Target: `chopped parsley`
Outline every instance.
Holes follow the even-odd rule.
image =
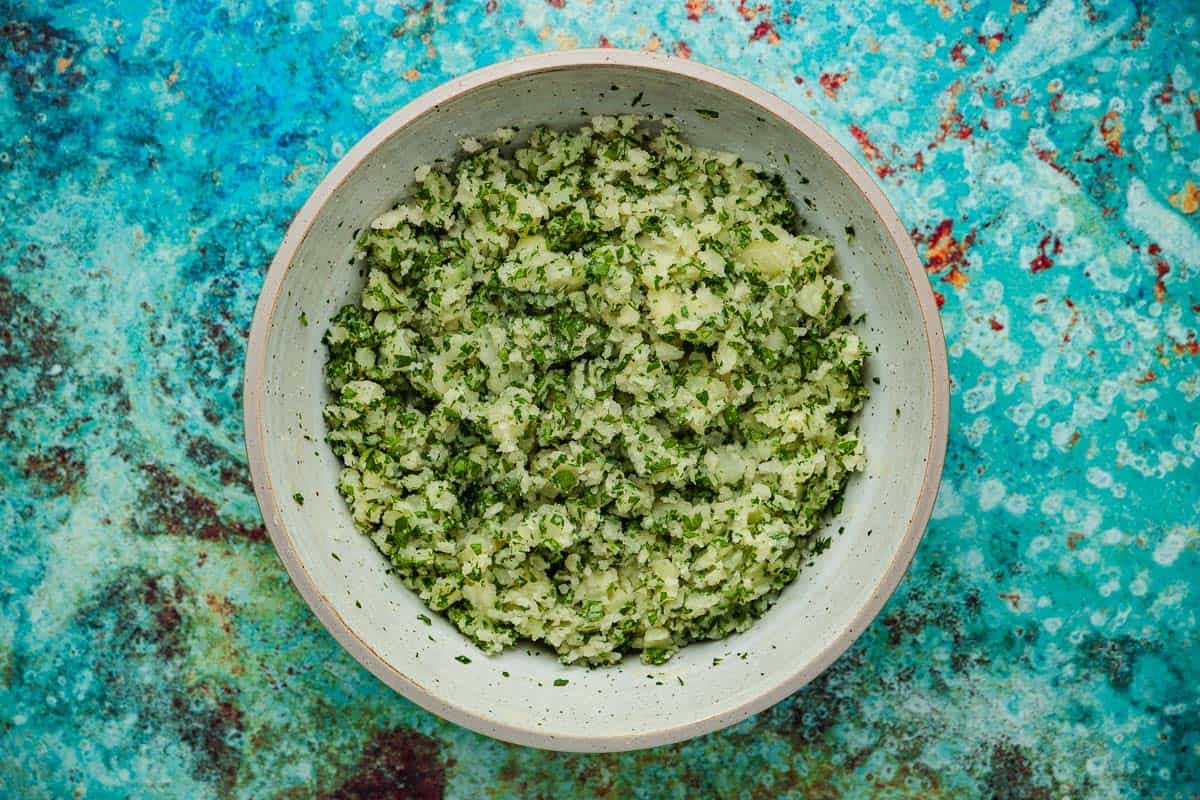
[[[487,653],[538,640],[551,644],[565,664],[604,665],[635,651],[647,665],[661,665],[690,642],[722,638],[753,623],[814,555],[831,545],[819,532],[839,504],[847,477],[864,466],[864,451],[853,421],[864,400],[864,346],[841,303],[848,287],[830,270],[835,250],[827,239],[805,234],[781,180],[732,154],[692,146],[669,121],[652,129],[631,116],[597,118],[575,130],[536,129],[513,148],[468,139],[462,160],[417,168],[404,202],[377,218],[358,240],[366,285],[356,301],[337,312],[325,334],[328,443],[344,466],[337,485],[357,525],[384,553],[394,574]]]

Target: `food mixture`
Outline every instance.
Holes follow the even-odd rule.
[[[359,528],[370,535],[404,583],[489,653],[523,639],[546,643],[565,663],[606,664],[637,650],[646,663],[660,664],[687,643],[743,631],[765,612],[808,560],[830,543],[815,534],[865,455],[852,420],[863,402],[864,347],[838,302],[847,286],[828,272],[834,248],[824,239],[797,233],[797,213],[779,180],[732,154],[689,146],[676,130],[627,117],[598,117],[574,132],[537,129],[519,149],[506,145],[515,132],[503,129],[488,147],[469,139],[457,164],[417,168],[410,198],[376,220],[360,242],[367,281],[359,302],[342,308],[327,331],[328,441],[345,465],[338,483]]]

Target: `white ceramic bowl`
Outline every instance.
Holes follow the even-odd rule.
[[[563,750],[614,751],[671,743],[732,724],[785,698],[826,668],[871,622],[902,576],[927,525],[942,467],[947,432],[948,378],[943,336],[932,292],[905,230],[871,176],[828,134],[780,99],[742,80],[689,61],[655,55],[607,49],[551,53],[505,62],[449,82],[394,113],[356,145],[314,191],[295,219],[267,274],[250,335],[245,376],[245,430],[254,486],[270,535],[294,583],[325,626],[356,659],[405,697],[455,723],[510,742]],[[860,420],[869,464],[847,487],[843,513],[828,523],[834,544],[784,592],[776,606],[743,635],[686,647],[663,667],[648,667],[632,656],[610,669],[564,668],[550,652],[521,646],[496,657],[485,656],[438,614],[427,625],[422,602],[386,571],[388,564],[367,537],[357,532],[334,485],[340,465],[324,443],[323,333],[333,312],[354,298],[363,282],[353,262],[356,233],[405,194],[416,166],[456,155],[461,137],[486,136],[500,126],[576,126],[592,115],[631,112],[673,116],[692,143],[736,152],[781,174],[804,218],[836,244],[836,268],[850,284],[851,312],[866,312],[869,399]]]

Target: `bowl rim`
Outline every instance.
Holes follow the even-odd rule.
[[[322,624],[359,663],[404,697],[436,715],[471,730],[515,744],[575,752],[612,752],[671,744],[734,724],[783,700],[820,674],[849,647],[875,618],[905,573],[930,519],[943,468],[949,425],[949,376],[944,336],[934,293],[908,233],[884,193],[866,169],[830,134],[785,100],[748,81],[691,60],[655,53],[607,48],[591,48],[540,53],[499,62],[445,82],[393,112],[354,145],[318,185],[294,217],[268,269],[255,310],[246,349],[243,405],[246,448],[253,486],[271,540],[293,583]],[[872,206],[902,258],[919,307],[931,372],[931,434],[920,491],[904,534],[881,577],[851,621],[820,652],[785,679],[738,706],[687,723],[634,733],[608,736],[549,734],[533,727],[499,722],[457,706],[423,687],[389,664],[338,614],[302,563],[280,514],[276,493],[267,470],[263,405],[269,331],[287,271],[329,199],[353,171],[379,146],[417,119],[436,110],[442,104],[491,83],[541,72],[590,67],[621,67],[672,73],[739,95],[799,131],[834,161]]]

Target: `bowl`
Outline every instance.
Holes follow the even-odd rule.
[[[249,337],[244,390],[245,432],[253,481],[268,531],[292,580],[323,624],[359,662],[402,695],[454,723],[509,742],[560,750],[617,751],[671,743],[728,726],[785,698],[828,667],[872,621],[905,572],[929,519],[942,469],[947,432],[949,389],[944,341],[932,292],[905,229],[871,176],[830,135],[785,102],[752,84],[690,61],[653,54],[604,49],[556,52],[504,62],[450,81],[400,109],[363,138],[324,179],[298,213],[268,271]],[[860,331],[869,348],[867,383],[870,394],[860,420],[869,464],[848,483],[842,511],[826,525],[833,544],[784,591],[774,607],[743,635],[687,646],[663,666],[647,666],[632,655],[616,666],[595,669],[562,666],[550,651],[529,645],[488,657],[388,572],[388,563],[368,538],[357,531],[335,486],[340,464],[324,443],[323,334],[332,315],[363,286],[353,255],[358,231],[404,196],[416,166],[455,157],[464,136],[487,136],[500,126],[578,126],[594,114],[630,113],[672,115],[691,143],[732,151],[779,174],[810,227],[836,244],[835,271],[850,283],[849,311],[868,315]]]

